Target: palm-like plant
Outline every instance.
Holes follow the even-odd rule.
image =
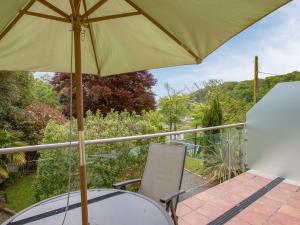
[[[6,163],[2,160],[0,160],[0,179],[4,179],[8,177],[8,169]]]
[[[224,138],[218,143],[211,143],[211,147],[207,150],[206,161],[206,167],[204,170],[204,174],[208,181],[209,182],[217,182],[221,183],[245,171],[245,166],[243,160],[244,155],[242,150],[241,139],[240,134],[236,134],[232,136],[231,141],[227,142],[229,140],[224,140]],[[230,149],[230,154],[228,154],[228,149]]]
[[[0,161],[0,178],[7,178],[10,172],[17,169],[20,166],[25,164],[26,162],[26,157],[25,153],[14,153],[16,154],[5,155],[1,156]],[[0,147],[16,147],[24,145],[24,143],[19,141],[18,140],[18,133],[15,132],[15,133],[4,130],[0,130]]]

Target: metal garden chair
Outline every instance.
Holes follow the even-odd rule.
[[[137,179],[129,180],[113,184],[113,188],[125,190],[127,185],[136,183],[140,183],[140,185],[138,193],[146,196],[157,202],[164,207],[170,213],[175,225],[178,225],[178,219],[176,215],[176,208],[179,196],[186,191],[180,189],[184,170],[185,157],[186,153],[186,148],[183,146],[178,146],[174,145],[164,144],[151,143],[150,145],[144,173],[141,179]]]

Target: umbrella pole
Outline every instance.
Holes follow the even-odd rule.
[[[84,115],[83,110],[83,90],[82,85],[81,52],[81,20],[80,16],[76,16],[74,23],[74,42],[75,64],[75,69],[76,91],[76,110],[77,118],[78,136],[79,140],[78,145],[80,160],[80,185],[81,201],[82,221],[82,225],[88,225],[88,213],[87,194],[87,190],[86,167],[85,151],[84,138],[84,123],[83,119]]]

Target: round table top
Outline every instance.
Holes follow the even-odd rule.
[[[173,225],[171,218],[161,206],[152,200],[139,194],[121,190],[107,189],[93,189],[88,191],[88,195],[89,221],[90,225]],[[65,213],[67,198],[67,194],[63,194],[40,202],[22,211],[2,224],[7,225],[21,225],[25,224],[36,225],[40,224],[47,225],[58,225],[62,224]],[[69,206],[64,225],[81,225],[80,192],[70,192]]]

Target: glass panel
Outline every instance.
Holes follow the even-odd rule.
[[[187,149],[187,153],[185,167],[185,171],[183,179],[183,188],[188,192],[182,197],[184,199],[206,190],[212,186],[224,181],[245,171],[245,159],[243,131],[242,129],[226,129],[228,130],[217,131],[214,133],[207,132],[207,133],[185,135],[185,137],[172,142],[170,143],[176,144],[181,143],[186,145]],[[228,147],[230,150],[231,155],[228,155]]]
[[[229,129],[213,133],[202,133],[176,136],[133,141],[120,142],[108,144],[102,144],[86,146],[87,173],[88,188],[111,188],[113,183],[135,178],[141,178],[144,170],[150,143],[167,143],[173,145],[185,145],[187,149],[184,174],[183,175],[182,188],[187,192],[179,199],[182,200],[208,189],[208,188],[242,172],[245,170],[244,161],[243,130],[239,129]],[[77,148],[57,149],[31,153],[2,156],[3,169],[9,170],[10,182],[6,183],[0,196],[2,204],[16,211],[19,211],[41,200],[70,191],[75,191],[79,190],[79,161]],[[58,137],[48,142],[59,142],[64,141],[68,137]],[[131,185],[127,190],[134,191],[138,190],[138,185]],[[72,139],[76,140],[76,134]],[[229,148],[230,154],[227,153]]]
[[[300,118],[299,120],[300,110],[299,98],[300,96],[300,82],[289,82],[287,83],[282,83],[277,85],[254,106],[247,114],[247,134],[248,140],[247,149],[247,159],[250,168],[266,175],[279,176],[298,182],[300,182],[300,165],[299,161],[300,155],[299,143],[300,131]]]
[[[78,190],[79,184],[78,161],[78,155],[76,149],[55,149],[38,152],[33,152],[3,155],[1,156],[2,162],[2,171],[7,171],[7,176],[5,179],[2,172],[2,192],[0,196],[2,207],[6,207],[16,212],[18,212],[42,200],[70,191]],[[2,222],[12,215],[2,212],[0,219]],[[69,177],[70,179],[70,190],[69,187]]]

